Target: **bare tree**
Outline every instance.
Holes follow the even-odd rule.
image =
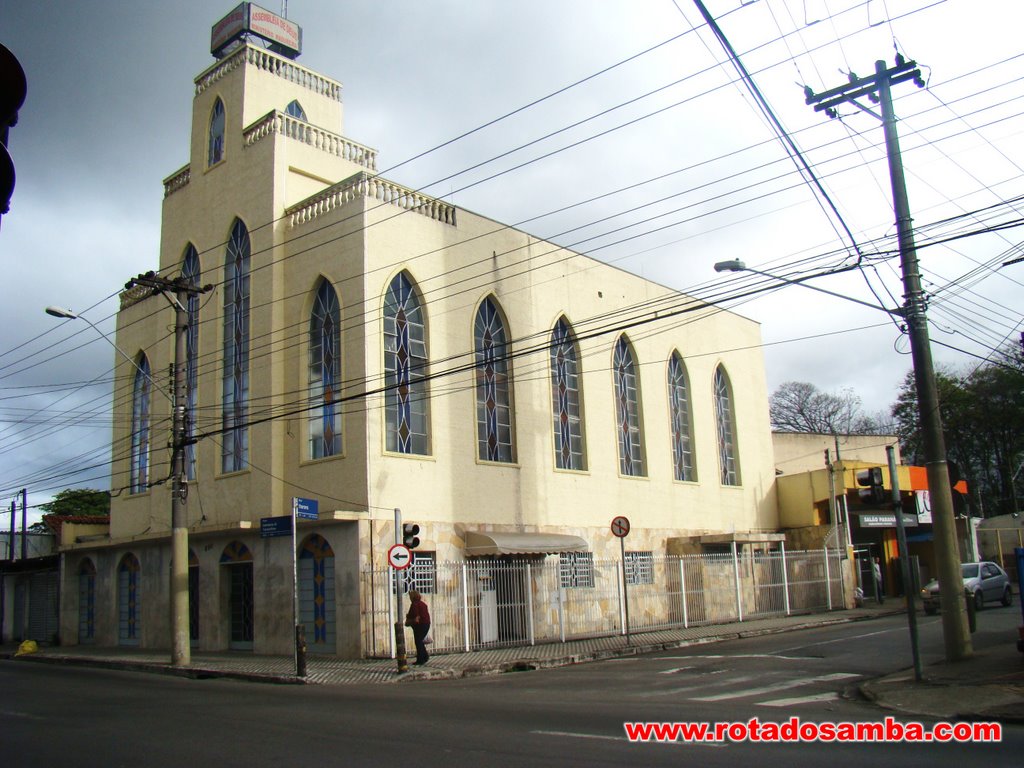
[[[852,390],[845,389],[836,394],[823,392],[810,383],[792,381],[781,384],[770,397],[770,417],[773,430],[783,432],[809,433],[838,435],[861,434],[882,434],[886,426],[879,418],[868,416],[863,410],[861,400]]]

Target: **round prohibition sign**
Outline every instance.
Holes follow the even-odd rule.
[[[611,523],[611,531],[615,537],[624,538],[630,532],[630,521],[624,516],[616,516]]]
[[[403,570],[409,567],[412,561],[411,552],[408,547],[402,544],[395,544],[388,549],[388,561],[389,565],[397,570]]]

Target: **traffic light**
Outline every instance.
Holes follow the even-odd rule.
[[[18,112],[24,101],[27,89],[25,74],[18,60],[11,51],[0,44],[0,145],[0,215],[7,213],[15,184],[15,170],[13,161],[7,150],[8,136],[8,129],[17,123]]]
[[[954,515],[958,517],[964,516],[969,514],[965,496],[956,487],[963,479],[957,464],[952,461],[947,460],[947,470],[949,476]]]
[[[876,506],[885,504],[886,496],[883,483],[882,467],[873,467],[865,470],[858,471],[856,475],[857,485],[859,486],[858,493],[859,500],[862,504]]]
[[[420,542],[418,535],[420,531],[419,525],[414,523],[403,523],[403,543],[408,549],[412,550],[419,546]]]

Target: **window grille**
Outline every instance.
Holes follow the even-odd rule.
[[[630,585],[654,584],[654,568],[653,553],[649,551],[640,551],[630,552],[626,551],[625,556],[625,567],[626,583]]]
[[[560,554],[560,581],[562,588],[568,589],[579,588],[595,588],[593,554],[589,552],[565,552]]]

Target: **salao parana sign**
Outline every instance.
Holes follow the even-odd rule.
[[[271,49],[291,58],[298,56],[301,51],[301,28],[291,21],[249,2],[242,2],[212,27],[211,38],[211,53],[218,57],[231,43],[247,34],[255,35],[271,44]]]

